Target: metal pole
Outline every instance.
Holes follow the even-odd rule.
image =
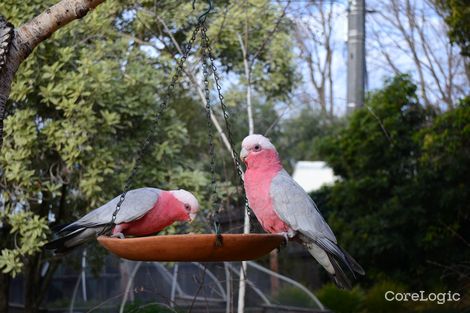
[[[263,266],[260,265],[253,261],[247,261],[248,265],[249,265],[260,271],[261,271],[270,275],[278,277],[278,278],[291,284],[305,292],[317,305],[320,310],[324,310],[325,308],[323,305],[313,293],[307,288],[298,282],[288,277],[275,272],[268,269]]]
[[[347,83],[347,113],[350,113],[356,109],[362,107],[364,102],[365,70],[365,0],[349,0],[348,27],[348,36]]]
[[[237,313],[244,313],[245,311],[245,297],[246,291],[247,269],[247,265],[246,261],[242,261],[241,264],[239,278],[238,303],[237,309]],[[250,218],[248,214],[248,210],[249,209],[245,208],[244,223],[244,234],[246,234],[250,233]]]
[[[119,313],[123,313],[124,312],[124,308],[127,301],[130,290],[137,272],[143,262],[141,261],[137,261],[139,262],[135,262],[135,265],[133,270],[130,276],[121,302]]]
[[[226,309],[225,313],[231,313],[232,303],[232,290],[231,286],[232,286],[230,270],[227,262],[224,262],[225,275],[226,281]]]
[[[173,271],[172,282],[171,294],[170,299],[170,307],[174,307],[176,292],[177,281],[178,271],[178,267],[179,267],[178,263],[175,263]]]
[[[84,249],[82,255],[81,271],[82,279],[81,277],[82,289],[82,295],[84,302],[87,302],[87,298],[86,279],[86,272],[87,262],[86,264],[87,256],[87,251],[88,250]]]

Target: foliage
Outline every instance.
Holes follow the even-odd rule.
[[[281,305],[317,308],[317,304],[310,298],[310,296],[300,289],[294,286],[287,286],[280,289],[275,296],[274,300]]]
[[[345,290],[339,289],[333,284],[330,283],[323,286],[316,294],[321,303],[325,305],[329,309],[334,312],[339,313],[348,313],[359,312],[360,306],[364,298],[364,294],[359,288],[355,288],[351,290]]]
[[[343,120],[337,117],[333,117],[325,113],[308,108],[304,108],[297,114],[288,118],[282,123],[281,130],[282,134],[278,141],[278,149],[281,155],[288,156],[283,160],[287,168],[297,161],[304,160],[319,160],[318,145],[322,138],[328,135],[335,133],[336,129],[339,129],[342,124]]]
[[[465,260],[469,259],[468,244],[463,238],[469,238],[469,206],[468,179],[470,162],[468,150],[470,117],[468,104],[463,103],[455,109],[437,116],[420,105],[415,94],[416,88],[407,76],[398,76],[387,82],[385,88],[370,95],[364,108],[356,112],[351,116],[347,125],[336,134],[322,141],[321,154],[343,179],[332,187],[325,188],[313,195],[345,248],[351,252],[365,268],[369,279],[377,281],[389,278],[406,283],[412,287],[429,288],[456,285],[456,275],[451,275],[452,270],[458,270]]]
[[[456,43],[462,48],[461,55],[469,57],[470,55],[470,7],[467,0],[435,0],[436,5],[440,10],[444,12],[446,22],[450,28],[449,33],[450,38],[452,42]]]
[[[249,30],[248,55],[253,64],[252,83],[259,92],[268,97],[284,98],[292,88],[297,79],[293,63],[292,42],[288,20],[283,20],[275,33],[270,35],[281,14],[281,6],[266,0],[252,0],[241,3],[232,3],[224,1],[217,1],[214,5],[214,11],[209,16],[208,35],[211,40],[214,55],[220,62],[223,70],[234,75],[232,78],[243,79],[244,73],[243,57],[238,35],[244,37],[245,28]],[[205,12],[207,4],[203,2],[197,2],[194,11],[191,2],[185,2],[142,0],[130,6],[128,13],[132,11],[135,17],[122,20],[121,25],[123,32],[133,32],[142,42],[150,42],[149,46],[158,53],[160,58],[171,58],[179,53],[171,41],[162,40],[162,46],[150,45],[156,37],[166,37],[165,28],[159,19],[163,20],[172,33],[176,41],[180,43],[189,40],[192,34],[192,29],[188,23],[188,19],[192,24],[196,23],[197,12]],[[199,45],[199,40],[197,40],[195,50]]]
[[[268,98],[286,98],[298,78],[296,74],[293,62],[294,57],[292,47],[293,43],[291,30],[293,26],[286,17],[279,22],[282,9],[280,5],[266,0],[252,0],[234,5],[225,4],[224,14],[219,14],[217,19],[214,19],[209,35],[214,38],[215,48],[222,63],[226,68],[242,75],[242,81],[246,80],[243,76],[245,72],[240,39],[246,47],[248,62],[253,65],[251,76],[251,85],[259,92]]]
[[[388,301],[384,298],[387,291],[392,291],[396,293],[401,293],[407,291],[404,285],[391,281],[383,281],[373,286],[373,287],[368,290],[366,295],[362,304],[363,310],[364,312],[371,313],[379,312],[384,313],[402,312],[405,313],[409,311],[406,305],[407,303],[396,301]]]
[[[40,251],[42,245],[46,243],[46,238],[48,231],[47,220],[26,210],[15,214],[8,214],[5,219],[11,226],[10,234],[15,235],[15,249],[4,249],[1,251],[0,264],[0,269],[7,273],[11,273],[14,278],[21,270],[21,257],[32,255]]]
[[[268,131],[271,138],[278,138],[281,134],[279,124],[277,123],[279,118],[275,108],[275,102],[265,98],[260,93],[254,93],[252,96],[253,118],[255,122],[255,133],[263,134]],[[230,116],[237,117],[232,120],[234,138],[240,139],[236,141],[238,152],[241,148],[241,142],[244,137],[248,135],[247,111],[245,106],[246,100],[246,94],[245,90],[239,87],[232,87],[226,95],[227,103],[230,103],[229,110]]]
[[[139,301],[135,301],[131,303],[127,303],[124,308],[124,312],[127,313],[177,313],[181,312],[180,310],[167,307],[156,303],[144,304]]]

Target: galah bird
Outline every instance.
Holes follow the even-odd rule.
[[[124,238],[125,235],[141,236],[153,234],[158,232],[177,221],[191,221],[195,218],[199,208],[198,200],[189,192],[181,189],[168,191],[148,187],[131,190],[127,192],[123,203],[114,223],[112,233],[114,237]],[[66,235],[50,242],[45,245],[45,249],[54,249],[56,253],[62,254],[94,238],[109,226],[113,214],[120,199],[120,195],[100,207],[90,212],[78,220],[63,227],[58,233]]]
[[[273,144],[264,136],[255,134],[247,137],[243,140],[240,156],[246,165],[246,170],[244,176],[244,184],[249,204],[265,231],[272,233],[281,233],[302,243],[310,253],[327,271],[332,277],[337,286],[341,288],[351,288],[349,280],[340,264],[346,267],[355,278],[354,272],[364,275],[364,270],[349,254],[338,245],[334,234],[329,226],[325,221],[311,198],[292,178],[283,168],[277,151]]]

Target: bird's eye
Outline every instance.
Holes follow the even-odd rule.
[[[257,151],[261,150],[261,146],[257,144],[257,145],[254,146],[254,150]]]
[[[184,206],[186,210],[190,210],[190,205],[189,204],[185,204]]]

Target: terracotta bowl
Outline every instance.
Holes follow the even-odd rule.
[[[122,258],[131,260],[148,261],[176,261],[184,262],[197,261],[201,262],[222,261],[234,261],[251,260],[259,258],[267,254],[274,249],[279,247],[283,243],[284,239],[283,235],[265,234],[222,234],[222,246],[216,246],[216,234],[189,234],[187,235],[172,235],[130,238],[122,239],[103,236],[98,237],[99,243],[111,252]]]

